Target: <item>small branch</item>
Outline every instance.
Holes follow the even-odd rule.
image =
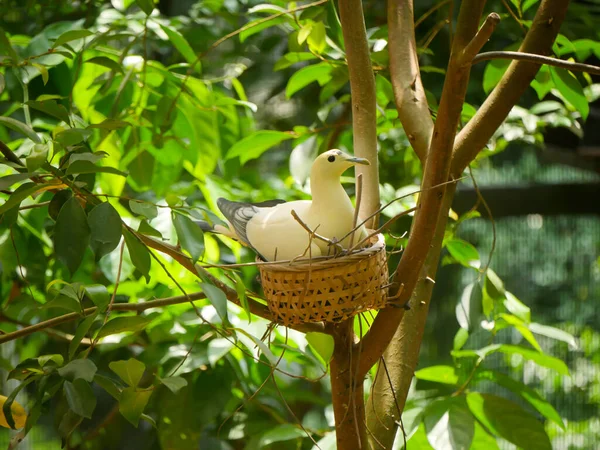
[[[24,165],[21,161],[11,149],[2,141],[0,141],[0,152],[4,155],[7,160],[13,163],[24,167]]]
[[[539,70],[540,65],[526,61],[515,61],[509,67],[498,84],[474,116],[460,132],[456,138],[451,171],[454,177],[459,176],[469,164],[485,146],[508,115],[510,111],[527,89]],[[569,0],[542,0],[532,24],[519,50],[520,53],[539,54],[548,54],[563,22],[569,5]]]
[[[358,227],[357,226],[358,219],[361,202],[362,196],[362,189],[363,175],[359,173],[356,177],[356,202],[354,214],[353,218],[352,231],[348,247],[350,250],[353,246],[355,236],[355,232]]]
[[[538,64],[543,64],[575,71],[586,72],[591,74],[600,75],[600,67],[592,65],[568,61],[546,56],[535,54],[511,51],[492,51],[479,54],[472,60],[473,64],[486,60],[501,59],[509,59],[523,61]]]
[[[367,217],[380,207],[379,184],[379,173],[377,149],[377,118],[375,82],[367,37],[362,4],[362,0],[338,0],[340,18],[346,51],[348,66],[351,95],[353,130],[354,155],[370,160],[370,166],[359,165],[355,169],[356,175],[363,174],[363,195],[359,213],[360,217]],[[372,229],[374,220],[366,226]]]
[[[430,114],[425,92],[420,76],[413,20],[413,0],[388,0],[388,25],[389,41],[388,48],[390,59],[390,71],[395,103],[401,123],[412,146],[419,159],[424,163],[430,144],[433,128],[433,121]]]
[[[65,323],[89,316],[97,311],[97,307],[91,307],[85,309],[80,313],[73,312],[50,319],[0,336],[0,344],[20,338],[48,328],[52,328]],[[132,311],[141,312],[152,308],[161,307],[189,302],[188,297],[195,301],[205,299],[206,295],[202,292],[198,292],[185,296],[172,297],[148,301],[141,303],[118,303],[113,305],[112,311]]]
[[[486,20],[472,40],[469,43],[463,51],[460,57],[460,62],[464,64],[471,64],[476,56],[490,38],[494,30],[501,19],[497,13],[493,12],[487,16]]]
[[[325,237],[321,235],[310,229],[310,228],[297,214],[294,209],[293,211],[292,209],[291,214],[298,223],[307,231],[309,235],[327,243],[329,246],[333,246],[340,251],[344,251],[344,248],[339,243]]]

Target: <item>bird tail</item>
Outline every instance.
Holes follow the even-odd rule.
[[[207,221],[201,220],[194,221],[200,228],[203,232],[207,232],[219,234],[229,237],[235,240],[240,241],[238,236],[231,228],[228,224],[222,225],[224,224],[212,224]]]
[[[198,220],[194,222],[200,227],[200,229],[204,232],[215,232],[215,230],[214,225],[209,223],[209,222],[202,220]]]

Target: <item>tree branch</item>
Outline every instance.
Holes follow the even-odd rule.
[[[379,359],[390,342],[404,314],[403,306],[408,302],[417,284],[421,270],[431,246],[436,230],[442,208],[446,185],[436,186],[448,181],[452,150],[469,79],[470,65],[461,64],[461,55],[476,34],[485,0],[464,0],[461,5],[456,33],[454,40],[436,123],[434,129],[430,151],[425,166],[422,184],[422,189],[407,246],[400,261],[394,281],[397,286],[405,285],[394,307],[390,306],[378,314],[369,330],[362,340],[362,351],[360,355],[359,374],[365,375],[368,371]]]
[[[473,117],[457,136],[452,164],[452,174],[457,177],[484,147],[533,80],[541,65],[523,61],[518,61],[511,64],[499,83]],[[549,53],[563,21],[569,4],[569,0],[542,0],[531,27],[526,36],[519,50],[520,53],[540,54],[544,55]]]
[[[45,329],[55,327],[59,325],[89,316],[97,311],[97,306],[84,309],[81,313],[74,312],[59,316],[21,329],[13,332],[0,335],[0,344],[20,338]],[[189,294],[188,296],[177,296],[137,303],[117,303],[112,306],[112,311],[132,311],[141,312],[151,308],[168,306],[176,304],[188,303],[190,300],[195,301],[205,299],[206,295],[202,292]]]
[[[366,217],[377,210],[380,204],[379,191],[379,175],[377,151],[376,110],[376,97],[375,84],[366,31],[361,0],[339,0],[339,10],[347,58],[351,91],[354,148],[355,155],[369,160],[370,166],[359,165],[355,167],[356,175],[363,174],[363,194],[359,213],[360,217]],[[367,227],[371,227],[375,220],[368,222]]]
[[[563,68],[568,70],[585,72],[591,74],[600,75],[600,67],[592,65],[563,60],[556,58],[536,54],[508,51],[492,51],[478,54],[473,60],[473,64],[486,60],[501,59],[510,59],[528,62],[538,64],[543,64]]]
[[[493,32],[500,20],[500,16],[495,12],[488,15],[484,23],[474,37],[463,51],[460,58],[463,64],[471,64],[473,60],[481,49],[490,38]]]
[[[414,28],[413,0],[388,0],[388,32],[389,36],[388,49],[390,60],[390,73],[396,107],[398,111],[400,121],[413,148],[420,160],[424,163],[430,145],[433,128],[433,121],[431,117],[425,93],[420,76]]]

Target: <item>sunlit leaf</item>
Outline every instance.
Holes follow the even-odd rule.
[[[454,385],[458,384],[458,376],[455,371],[455,368],[451,366],[440,365],[436,366],[433,366],[421,369],[415,372],[415,378],[422,380]]]
[[[473,267],[478,268],[480,264],[480,258],[479,253],[473,245],[461,239],[452,239],[446,242],[446,246],[451,256],[457,260],[461,264],[467,267]]]
[[[171,376],[173,377],[160,378],[160,382],[168,388],[171,392],[176,393],[183,388],[188,384],[187,380],[181,377],[177,376]]]
[[[150,203],[137,201],[135,200],[129,200],[129,206],[133,213],[143,216],[150,220],[156,218],[158,214],[158,210],[156,205]]]
[[[196,56],[196,52],[192,48],[191,46],[181,33],[174,29],[167,26],[160,24],[161,28],[167,35],[170,41],[173,45],[189,64],[195,68],[199,72],[201,72],[200,58]]]
[[[33,142],[40,143],[42,142],[40,138],[35,131],[24,123],[10,117],[0,117],[0,125],[3,125],[13,130],[18,132],[32,140]]]
[[[328,365],[332,357],[334,349],[334,344],[333,337],[327,334],[316,332],[310,332],[306,334],[306,338],[310,345],[323,360]]]
[[[331,80],[331,76],[332,66],[327,63],[319,63],[305,67],[295,72],[289,80],[286,89],[286,97],[290,98],[294,94],[311,83],[316,82],[321,86],[323,86]]]
[[[88,59],[84,62],[102,66],[108,68],[113,71],[122,73],[123,69],[121,65],[116,61],[107,57],[103,56],[99,56]],[[109,120],[116,120],[114,119],[106,119]]]
[[[584,120],[586,119],[589,113],[589,106],[581,85],[575,76],[565,69],[555,67],[551,67],[550,70],[554,84],[560,93],[581,115]]]
[[[261,130],[250,135],[239,141],[230,148],[226,155],[226,159],[230,159],[238,157],[243,164],[252,159],[258,158],[264,152],[285,140],[293,138],[290,134],[278,131],[265,130]]]
[[[113,361],[109,363],[109,368],[114,372],[127,384],[132,387],[137,387],[145,371],[145,365],[136,359],[131,358],[127,360]]]
[[[470,449],[474,434],[474,420],[473,416],[465,404],[464,398],[457,397],[436,402],[428,407],[425,413],[424,422],[428,441],[435,450],[458,449]]]
[[[67,31],[58,37],[51,48],[55,48],[65,44],[71,41],[80,39],[91,36],[94,34],[91,30],[82,29],[78,30],[71,30]]]

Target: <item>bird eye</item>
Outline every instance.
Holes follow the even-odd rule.
[[[335,160],[335,156],[332,155],[328,157],[328,161],[330,162],[334,162]]]

